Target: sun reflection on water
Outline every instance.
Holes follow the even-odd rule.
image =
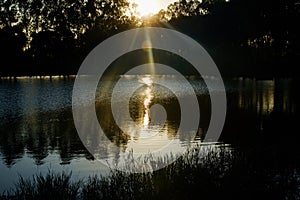
[[[151,77],[149,76],[145,76],[147,77],[142,77],[140,80],[140,82],[147,85],[147,87],[145,91],[144,90],[143,95],[145,98],[143,103],[144,107],[144,111],[143,122],[144,127],[148,127],[150,123],[150,105],[154,97],[153,94],[153,81]]]

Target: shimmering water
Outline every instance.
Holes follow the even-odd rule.
[[[72,92],[74,79],[52,78],[54,79],[22,78],[16,81],[8,80],[1,80],[0,85],[0,192],[10,188],[18,179],[18,175],[29,177],[39,172],[44,173],[49,170],[60,171],[72,171],[75,178],[85,177],[91,175],[105,172],[108,169],[95,159],[86,149],[79,138],[73,122],[72,111]],[[130,87],[131,81],[140,81],[141,87],[133,93],[129,103],[131,119],[122,119],[126,130],[130,130],[128,120],[132,120],[141,128],[139,132],[133,132],[127,133],[121,132],[112,115],[110,101],[112,91],[113,81],[109,83],[105,82],[99,83],[99,92],[97,96],[95,105],[99,122],[105,131],[108,138],[114,143],[123,149],[139,148],[139,151],[147,153],[149,149],[154,150],[174,140],[178,141],[178,147],[201,141],[205,135],[210,119],[210,99],[205,85],[201,79],[189,77],[188,79],[195,90],[201,112],[201,118],[196,138],[187,138],[177,134],[178,126],[180,122],[180,109],[178,109],[178,102],[172,92],[162,87],[155,87],[151,84],[152,78],[159,78],[169,82],[176,81],[176,76],[152,77],[128,76],[127,85],[116,91],[121,97],[129,92],[125,89]],[[270,137],[267,133],[272,132],[271,138],[281,136],[269,128],[271,123],[281,122],[283,132],[290,123],[289,116],[297,116],[299,109],[299,100],[297,96],[296,81],[288,79],[278,80],[233,79],[225,81],[228,103],[228,110],[226,124],[220,140],[230,144],[243,143],[254,143],[264,135],[264,140]],[[167,120],[164,126],[159,128],[156,124],[151,122],[151,107],[154,103],[162,105],[166,110],[160,115]],[[112,152],[107,148],[106,157],[116,157],[121,152]],[[183,95],[188,95],[184,87],[177,88]],[[122,104],[124,99],[118,98],[119,103]],[[276,121],[273,116],[279,116]]]

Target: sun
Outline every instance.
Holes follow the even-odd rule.
[[[160,0],[132,0],[133,3],[137,4],[137,12],[138,12],[140,16],[145,16],[158,13],[162,8],[161,3],[160,5]]]

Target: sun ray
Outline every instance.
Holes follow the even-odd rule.
[[[149,47],[147,47],[148,57],[148,63],[149,63],[151,68],[150,71],[151,71],[151,75],[155,75],[155,66],[154,62],[155,63],[153,55],[152,46],[151,39],[149,31],[147,31],[146,34],[146,39],[148,43],[149,41]]]

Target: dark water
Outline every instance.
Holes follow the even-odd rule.
[[[18,179],[18,174],[26,178],[40,172],[45,174],[48,170],[61,171],[72,171],[74,179],[104,172],[108,169],[92,157],[83,145],[78,136],[72,119],[72,92],[74,79],[55,78],[51,80],[34,78],[23,78],[16,81],[1,80],[0,85],[0,192],[9,189]],[[277,145],[284,147],[289,146],[295,146],[298,132],[297,125],[299,121],[299,99],[297,93],[297,81],[290,79],[266,80],[244,79],[225,80],[227,99],[227,116],[224,129],[219,141],[237,147]],[[180,118],[180,111],[174,94],[164,88],[150,86],[148,78],[142,78],[143,87],[136,91],[130,100],[130,114],[132,119],[143,128],[141,132],[129,135],[121,132],[113,120],[110,110],[109,99],[111,92],[101,93],[97,98],[101,98],[102,105],[96,102],[97,111],[101,113],[97,115],[100,123],[111,141],[124,149],[128,148],[143,147],[140,151],[146,151],[156,148],[173,140],[178,140],[178,147],[201,141],[205,135],[210,119],[210,100],[205,87],[200,79],[190,78],[190,82],[195,89],[201,110],[201,119],[197,136],[189,140],[176,135]],[[150,141],[142,139],[149,137],[147,129],[155,130],[158,128],[150,125],[149,109],[155,102],[165,106],[167,119],[162,131]],[[128,92],[125,85],[119,92],[121,97]],[[100,91],[108,91],[110,86],[101,87],[100,83]],[[172,77],[164,77],[168,82],[177,81]],[[107,157],[115,156],[116,152],[107,152]],[[181,94],[186,95],[184,86]],[[135,80],[142,77],[130,77]],[[120,104],[123,98],[119,98]],[[123,124],[127,124],[125,119]]]

